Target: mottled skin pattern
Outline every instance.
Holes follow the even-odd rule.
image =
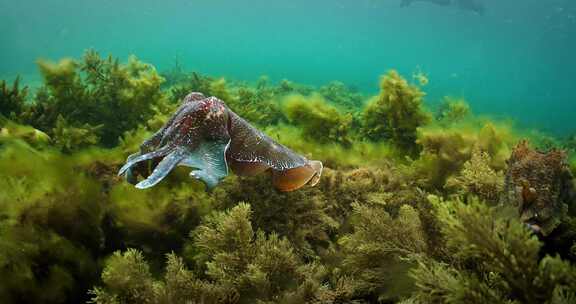
[[[512,204],[518,208],[520,218],[532,228],[543,235],[547,235],[557,227],[567,210],[568,206],[572,204],[574,199],[573,195],[574,189],[572,182],[573,178],[566,161],[567,157],[564,151],[554,150],[545,153],[533,150],[529,147],[527,141],[522,141],[515,147],[509,160],[506,176],[504,199],[506,203]]]
[[[215,97],[206,97],[200,93],[191,93],[185,98],[183,103],[165,125],[141,145],[140,152],[129,156],[126,163],[120,170],[119,174],[124,174],[129,182],[136,184],[138,175],[148,177],[137,184],[136,188],[150,188],[163,179],[177,164],[193,168],[191,176],[203,181],[210,189],[228,174],[229,169],[240,175],[252,175],[267,171],[271,173],[274,186],[281,191],[291,191],[299,188],[306,184],[315,185],[319,180],[322,170],[322,163],[318,161],[311,161],[276,142],[233,112],[222,101]],[[150,160],[154,170],[148,176]]]

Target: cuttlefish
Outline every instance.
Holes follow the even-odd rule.
[[[228,108],[223,101],[215,97],[205,97],[202,93],[193,92],[186,96],[180,106],[166,124],[140,146],[140,152],[130,155],[118,174],[123,175],[140,189],[153,187],[169,174],[177,166],[184,166],[192,168],[190,176],[203,182],[209,190],[213,188],[232,171],[239,176],[250,176],[269,171],[274,187],[281,191],[293,191],[305,185],[315,186],[321,177],[323,167],[322,162],[308,159],[273,140]],[[151,162],[153,169],[149,176],[147,168]],[[137,175],[142,175],[146,178],[137,182]]]

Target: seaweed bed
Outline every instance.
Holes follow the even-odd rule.
[[[412,84],[394,70],[383,75],[378,96],[366,96],[337,81],[318,88],[287,82],[271,83],[265,76],[255,83],[233,82],[176,69],[163,74],[134,58],[125,63],[89,50],[82,59],[38,63],[45,84],[33,94],[17,80],[0,84],[0,303],[516,303],[576,303],[576,209],[573,173],[576,169],[575,137],[562,140],[517,129],[505,122],[493,121],[473,114],[464,99],[447,98],[436,110],[425,109],[424,83]],[[206,192],[203,185],[178,169],[152,190],[137,190],[115,175],[127,156],[169,117],[183,96],[192,90],[223,99],[234,111],[293,149],[325,163],[325,173],[318,186],[284,194],[274,190],[266,176],[248,178],[228,177],[213,192]]]

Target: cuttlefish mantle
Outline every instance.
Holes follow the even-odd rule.
[[[202,94],[194,92],[186,96],[182,104],[164,126],[140,146],[140,152],[130,155],[118,174],[125,176],[127,180],[141,189],[149,188],[157,184],[177,166],[184,166],[192,168],[190,176],[204,182],[210,190],[232,171],[237,175],[250,176],[265,172],[271,173],[273,186],[281,191],[293,191],[305,185],[313,186],[317,184],[322,173],[323,166],[320,161],[310,160],[271,139],[228,108],[223,101],[215,97],[206,97]],[[141,175],[146,178],[138,183],[137,176]]]

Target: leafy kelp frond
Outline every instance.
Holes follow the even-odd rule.
[[[363,131],[366,137],[372,140],[389,140],[396,146],[412,155],[416,155],[418,151],[418,147],[416,144],[417,128],[427,124],[430,120],[430,115],[424,111],[422,106],[424,93],[416,86],[410,84],[394,70],[390,70],[386,75],[382,76],[380,87],[381,90],[380,95],[372,99],[364,110],[363,115]]]
[[[0,81],[0,115],[7,117],[5,118],[17,119],[24,112],[26,100],[28,95],[28,86],[20,87],[20,77],[16,77],[11,87],[8,85],[7,81],[3,80]]]
[[[317,141],[321,143],[334,142],[347,146],[351,146],[351,131],[352,117],[350,114],[346,115],[342,114],[334,107],[330,105],[321,97],[317,95],[307,97],[296,95],[288,96],[284,101],[284,109],[289,120],[293,124],[302,128],[304,137],[309,140]]]
[[[342,264],[345,272],[350,274],[356,291],[360,295],[374,295],[381,300],[397,299],[401,296],[409,294],[413,285],[406,272],[414,265],[409,258],[427,251],[427,246],[418,213],[415,209],[407,205],[402,206],[397,217],[393,219],[383,208],[364,206],[355,203],[354,208],[355,219],[352,224],[354,232],[341,238],[339,242],[343,249],[345,255]]]

